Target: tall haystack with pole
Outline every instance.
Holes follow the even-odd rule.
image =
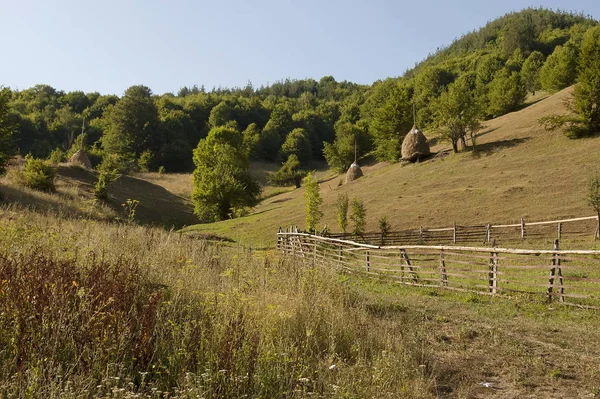
[[[420,129],[416,125],[416,117],[414,103],[413,105],[413,114],[414,124],[411,130],[406,135],[402,143],[401,154],[402,160],[411,162],[415,162],[430,155],[431,153],[429,144],[427,139]]]
[[[82,139],[79,144],[79,148],[68,160],[69,164],[74,165],[80,166],[86,169],[92,169],[92,165],[87,154],[84,149],[85,136],[83,136],[84,132],[85,124],[85,119],[84,117],[82,127]]]
[[[346,174],[345,184],[346,182],[346,184],[359,178],[363,176],[363,174],[362,170],[358,164],[357,161],[357,152],[356,141],[355,143],[355,159],[353,163],[351,165]]]

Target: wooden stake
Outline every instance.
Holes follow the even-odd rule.
[[[490,265],[488,277],[489,292],[496,295],[498,288],[498,252],[491,252],[490,257]],[[492,239],[491,245],[495,248],[495,239]]]
[[[453,226],[453,242],[455,245],[456,241],[457,231],[456,227],[456,223],[454,223]]]
[[[448,284],[448,278],[446,268],[444,255],[444,251],[442,249],[440,252],[440,276],[441,280],[440,281],[440,285],[441,287],[449,285]]]
[[[558,283],[559,302],[565,302],[564,289],[564,284],[561,267],[561,260],[559,254],[555,253],[552,260],[552,264],[550,272],[549,283],[547,291],[548,299],[550,303],[552,301],[553,291],[556,280]],[[559,250],[559,240],[557,239],[554,243],[554,250],[557,251]]]
[[[557,225],[557,239],[559,240],[561,239],[562,229],[562,223],[559,222]]]
[[[371,263],[370,259],[370,255],[369,251],[366,251],[365,257],[366,269],[368,273],[370,270]]]
[[[413,268],[412,267],[411,262],[408,256],[408,255],[404,249],[401,249],[401,257],[403,260],[405,265],[408,269],[412,279],[413,283],[417,283],[418,281],[418,277]]]
[[[523,218],[521,218],[521,239],[524,239],[525,237],[525,223]]]

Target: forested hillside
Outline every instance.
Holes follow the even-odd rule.
[[[177,93],[157,95],[144,85],[131,86],[121,97],[76,91],[66,93],[44,84],[20,91],[4,90],[3,95],[11,112],[8,123],[15,127],[14,149],[21,154],[61,161],[81,147],[86,148],[94,164],[123,173],[133,170],[179,172],[196,170],[194,195],[197,213],[204,220],[216,220],[236,215],[239,209],[255,203],[258,189],[247,175],[248,161],[253,159],[286,164],[274,179],[292,185],[314,160],[326,160],[332,168],[342,171],[353,161],[356,142],[359,157],[371,153],[379,160],[398,161],[402,139],[413,124],[413,103],[417,111],[416,122],[422,129],[435,130],[458,151],[466,145],[465,137],[480,127],[478,122],[519,109],[528,93],[540,90],[555,92],[573,84],[577,80],[579,56],[584,33],[598,22],[583,15],[545,9],[527,9],[506,15],[440,49],[402,76],[379,81],[370,86],[338,81],[330,76],[319,79],[285,80],[266,87],[220,88],[208,91],[198,86],[181,88]],[[231,174],[220,189],[227,194],[215,195],[214,179],[224,174]],[[208,176],[207,170],[217,171],[215,176]]]

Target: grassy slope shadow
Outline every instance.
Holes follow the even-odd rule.
[[[193,204],[188,200],[174,194],[162,187],[146,181],[128,176],[122,176],[109,190],[110,199],[105,203],[122,217],[126,218],[122,204],[129,199],[138,200],[139,204],[136,210],[136,221],[141,224],[147,224],[178,229],[185,226],[199,223],[193,212]],[[4,197],[4,201],[20,203],[41,211],[53,210],[69,216],[91,216],[86,210],[84,204],[94,200],[94,186],[97,180],[96,174],[80,167],[62,166],[57,166],[57,192],[50,194],[40,194],[12,185],[2,184],[0,192]],[[77,187],[75,193],[68,187]]]
[[[121,176],[109,190],[109,194],[110,198],[108,204],[113,207],[119,212],[123,212],[123,205],[128,199],[140,201],[136,209],[136,221],[143,224],[159,225],[169,228],[173,227],[177,229],[197,223],[198,221],[193,212],[193,206],[191,202],[179,196],[175,195],[164,188],[143,180],[128,176]]]

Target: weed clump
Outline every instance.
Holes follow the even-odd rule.
[[[49,192],[53,192],[56,191],[55,181],[56,175],[56,170],[43,160],[34,158],[31,154],[25,157],[26,162],[25,167],[22,171],[17,172],[16,176],[19,184],[37,190]]]

